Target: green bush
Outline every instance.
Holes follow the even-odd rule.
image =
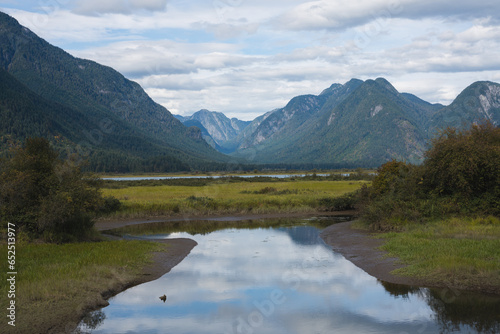
[[[500,129],[488,122],[478,125],[474,124],[470,129],[461,132],[453,128],[445,129],[440,136],[432,141],[432,148],[425,153],[425,175],[424,182],[428,190],[443,195],[456,195],[467,199],[482,196],[486,194],[500,194]]]
[[[103,213],[104,214],[109,214],[117,211],[121,208],[122,204],[117,198],[111,196],[107,196],[103,198],[103,202],[100,208],[99,207],[99,212]]]
[[[73,160],[61,161],[46,139],[38,138],[26,139],[25,146],[15,150],[10,160],[3,161],[0,168],[0,220],[4,228],[8,222],[15,224],[20,230],[26,232],[30,238],[37,238],[41,237],[48,241],[60,242],[77,240],[89,237],[92,233],[93,221],[99,208],[103,207],[103,200],[99,190],[99,184],[96,178],[83,175]]]
[[[374,229],[390,230],[404,228],[407,224],[421,223],[435,219],[442,219],[454,215],[500,215],[500,129],[488,123],[474,125],[468,130],[460,131],[451,128],[444,130],[441,136],[432,141],[432,146],[425,154],[425,162],[420,166],[393,160],[381,166],[370,188],[361,191],[360,202],[362,209],[362,219]]]
[[[319,199],[319,204],[324,210],[329,211],[341,211],[354,210],[356,204],[358,200],[358,192],[348,193],[343,195],[339,197],[331,197],[323,198]]]
[[[404,162],[392,160],[382,165],[377,171],[377,174],[373,180],[372,185],[372,189],[373,193],[378,195],[390,192],[398,191],[405,179],[410,167]]]

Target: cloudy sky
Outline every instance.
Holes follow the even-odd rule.
[[[348,2],[337,0],[110,0],[0,0],[0,10],[11,15],[41,37],[78,57],[90,59],[113,67],[130,79],[139,82],[151,97],[174,113],[189,115],[202,108],[223,112],[228,116],[248,120],[275,108],[283,107],[292,97],[303,94],[317,94],[334,83],[344,83],[353,78],[365,79],[385,77],[400,91],[412,93],[430,102],[450,103],[457,94],[474,81],[485,80],[500,82],[500,0],[353,0]]]

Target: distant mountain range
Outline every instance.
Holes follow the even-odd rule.
[[[43,40],[9,16],[0,12],[0,77],[2,86],[0,104],[0,150],[4,151],[15,142],[21,141],[28,136],[42,136],[50,139],[54,145],[65,153],[78,152],[89,161],[92,169],[98,171],[168,171],[217,168],[218,164],[224,165],[230,158],[216,151],[205,142],[199,129],[195,127],[188,128],[172,116],[168,110],[153,101],[138,84],[127,79],[113,69],[88,60],[76,58]]]
[[[76,58],[40,38],[9,16],[0,12],[0,152],[4,156],[9,148],[31,136],[47,137],[54,146],[66,155],[77,153],[90,162],[90,170],[121,172],[142,171],[221,170],[235,164],[278,164],[282,166],[375,167],[391,159],[398,159],[416,163],[421,162],[429,140],[437,134],[439,129],[449,126],[461,127],[487,119],[496,125],[500,125],[500,84],[484,81],[477,82],[468,87],[448,106],[429,103],[411,94],[399,92],[384,78],[364,81],[353,79],[344,84],[333,84],[318,95],[303,95],[295,97],[284,107],[267,112],[250,122],[227,118],[223,113],[201,110],[188,117],[174,116],[166,109],[153,101],[138,84],[127,79],[113,69],[88,60]]]
[[[386,79],[364,80],[353,79],[344,84],[334,84],[319,95],[304,95],[293,98],[285,107],[268,112],[254,120],[234,136],[223,138],[217,142],[217,148],[222,151],[255,163],[304,164],[360,166],[377,166],[391,159],[397,159],[415,163],[421,162],[430,139],[436,136],[440,130],[449,126],[462,127],[484,120],[489,120],[496,125],[500,124],[500,85],[492,82],[477,82],[468,87],[448,106],[429,103],[411,94],[398,92]],[[211,118],[205,117],[204,127],[210,136],[213,127],[210,123]]]
[[[201,131],[204,139],[213,147],[224,153],[229,153],[235,150],[230,143],[252,122],[250,121],[244,121],[234,118],[228,119],[223,113],[210,111],[203,109],[190,116],[186,117],[178,115],[173,115],[178,119],[186,126],[197,126]]]

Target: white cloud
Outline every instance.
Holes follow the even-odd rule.
[[[472,2],[467,0],[454,1],[444,0],[362,0],[347,2],[339,0],[316,0],[304,2],[278,16],[276,26],[286,29],[299,30],[321,30],[325,29],[342,30],[365,24],[374,21],[383,21],[398,18],[408,18],[417,20],[437,17],[451,19],[469,19],[490,17],[500,12],[500,2],[493,0],[481,0]]]
[[[9,4],[5,10],[41,37],[79,57],[91,59],[116,69],[132,80],[138,81],[155,100],[174,112],[186,115],[203,108],[224,112],[230,117],[253,118],[275,108],[282,107],[294,96],[304,94],[318,94],[333,83],[344,83],[353,77],[363,79],[383,77],[428,101],[449,103],[462,89],[477,80],[499,81],[500,74],[500,2],[496,0],[460,1],[442,0],[362,0],[348,3],[337,0],[308,0],[252,1],[230,0],[204,1],[199,0],[103,1],[55,2],[58,6],[39,7],[30,0]]]
[[[135,13],[139,11],[146,11],[150,12],[157,11],[161,11],[165,10],[168,0],[105,0],[107,1],[99,0],[78,0],[73,11],[78,14],[87,15],[98,15],[112,13],[128,14]]]
[[[218,39],[233,39],[245,34],[255,34],[259,27],[259,24],[255,23],[245,23],[234,24],[226,23],[215,24],[209,23],[199,23],[193,24],[193,28],[201,28],[211,33]]]
[[[277,21],[278,25],[287,29],[298,30],[321,29],[343,29],[363,24],[376,19],[389,19],[400,13],[402,9],[399,1],[389,2],[382,0],[364,0],[347,2],[339,0],[330,1],[322,0],[303,3],[280,16]]]

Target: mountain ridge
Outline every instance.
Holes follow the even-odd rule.
[[[498,125],[500,121],[500,85],[492,82],[476,82],[468,87],[448,106],[429,103],[412,94],[399,92],[384,78],[362,81],[355,78],[345,84],[334,84],[321,93],[330,92],[329,98],[317,112],[297,126],[290,122],[277,131],[253,145],[241,146],[232,155],[250,159],[255,162],[266,163],[295,163],[341,164],[346,163],[367,166],[377,166],[391,159],[397,159],[417,163],[421,162],[429,140],[436,135],[438,129],[448,126],[460,127],[487,119]],[[464,110],[467,104],[471,104],[473,110]],[[346,90],[344,94],[335,93],[342,89]],[[275,110],[268,118],[272,120]]]
[[[247,163],[319,165],[354,165],[375,167],[391,159],[420,163],[428,141],[446,126],[462,127],[485,120],[500,125],[500,84],[488,81],[474,82],[462,91],[450,105],[432,104],[412,94],[399,92],[390,82],[383,78],[364,80],[352,79],[343,84],[334,83],[317,95],[307,94],[294,97],[286,105],[263,114],[250,122],[227,118],[224,114],[203,109],[188,117],[174,116],[166,109],[152,100],[138,84],[127,79],[115,70],[92,61],[73,57],[62,49],[49,44],[6,14],[0,12],[0,108],[2,121],[0,151],[28,136],[41,135],[49,138],[54,145],[67,152],[84,150],[94,171],[171,171],[195,169],[205,170],[222,169],[247,159]],[[227,156],[219,152],[232,154]]]
[[[202,109],[189,116],[185,116],[173,115],[185,125],[190,124],[194,121],[199,123],[201,126],[206,132],[204,135],[204,139],[213,147],[218,149],[221,153],[227,153],[231,152],[231,143],[251,122],[247,121],[243,121],[236,118],[232,118],[230,119],[220,112],[210,111],[206,109]]]
[[[129,136],[123,136],[124,141],[121,146],[116,148],[116,152],[108,151],[109,155],[121,155],[125,161],[129,152],[134,152],[135,158],[149,159],[155,156],[163,156],[168,159],[181,159],[185,166],[190,165],[195,168],[203,168],[214,162],[224,163],[229,161],[228,157],[211,148],[203,139],[198,128],[188,128],[172,116],[169,111],[152,100],[137,83],[129,80],[115,70],[92,61],[73,57],[63,50],[50,44],[6,14],[0,12],[0,66],[39,97],[59,104],[74,112],[67,115],[77,118],[78,113],[84,114],[91,123],[86,131],[90,133],[99,129],[99,122],[105,119],[109,119],[116,123],[116,128]],[[134,142],[144,139],[156,145],[155,150],[140,152]],[[101,141],[100,154],[106,155],[105,143]],[[68,137],[67,143],[74,148],[78,145]],[[112,136],[102,133],[106,140],[112,140]]]

